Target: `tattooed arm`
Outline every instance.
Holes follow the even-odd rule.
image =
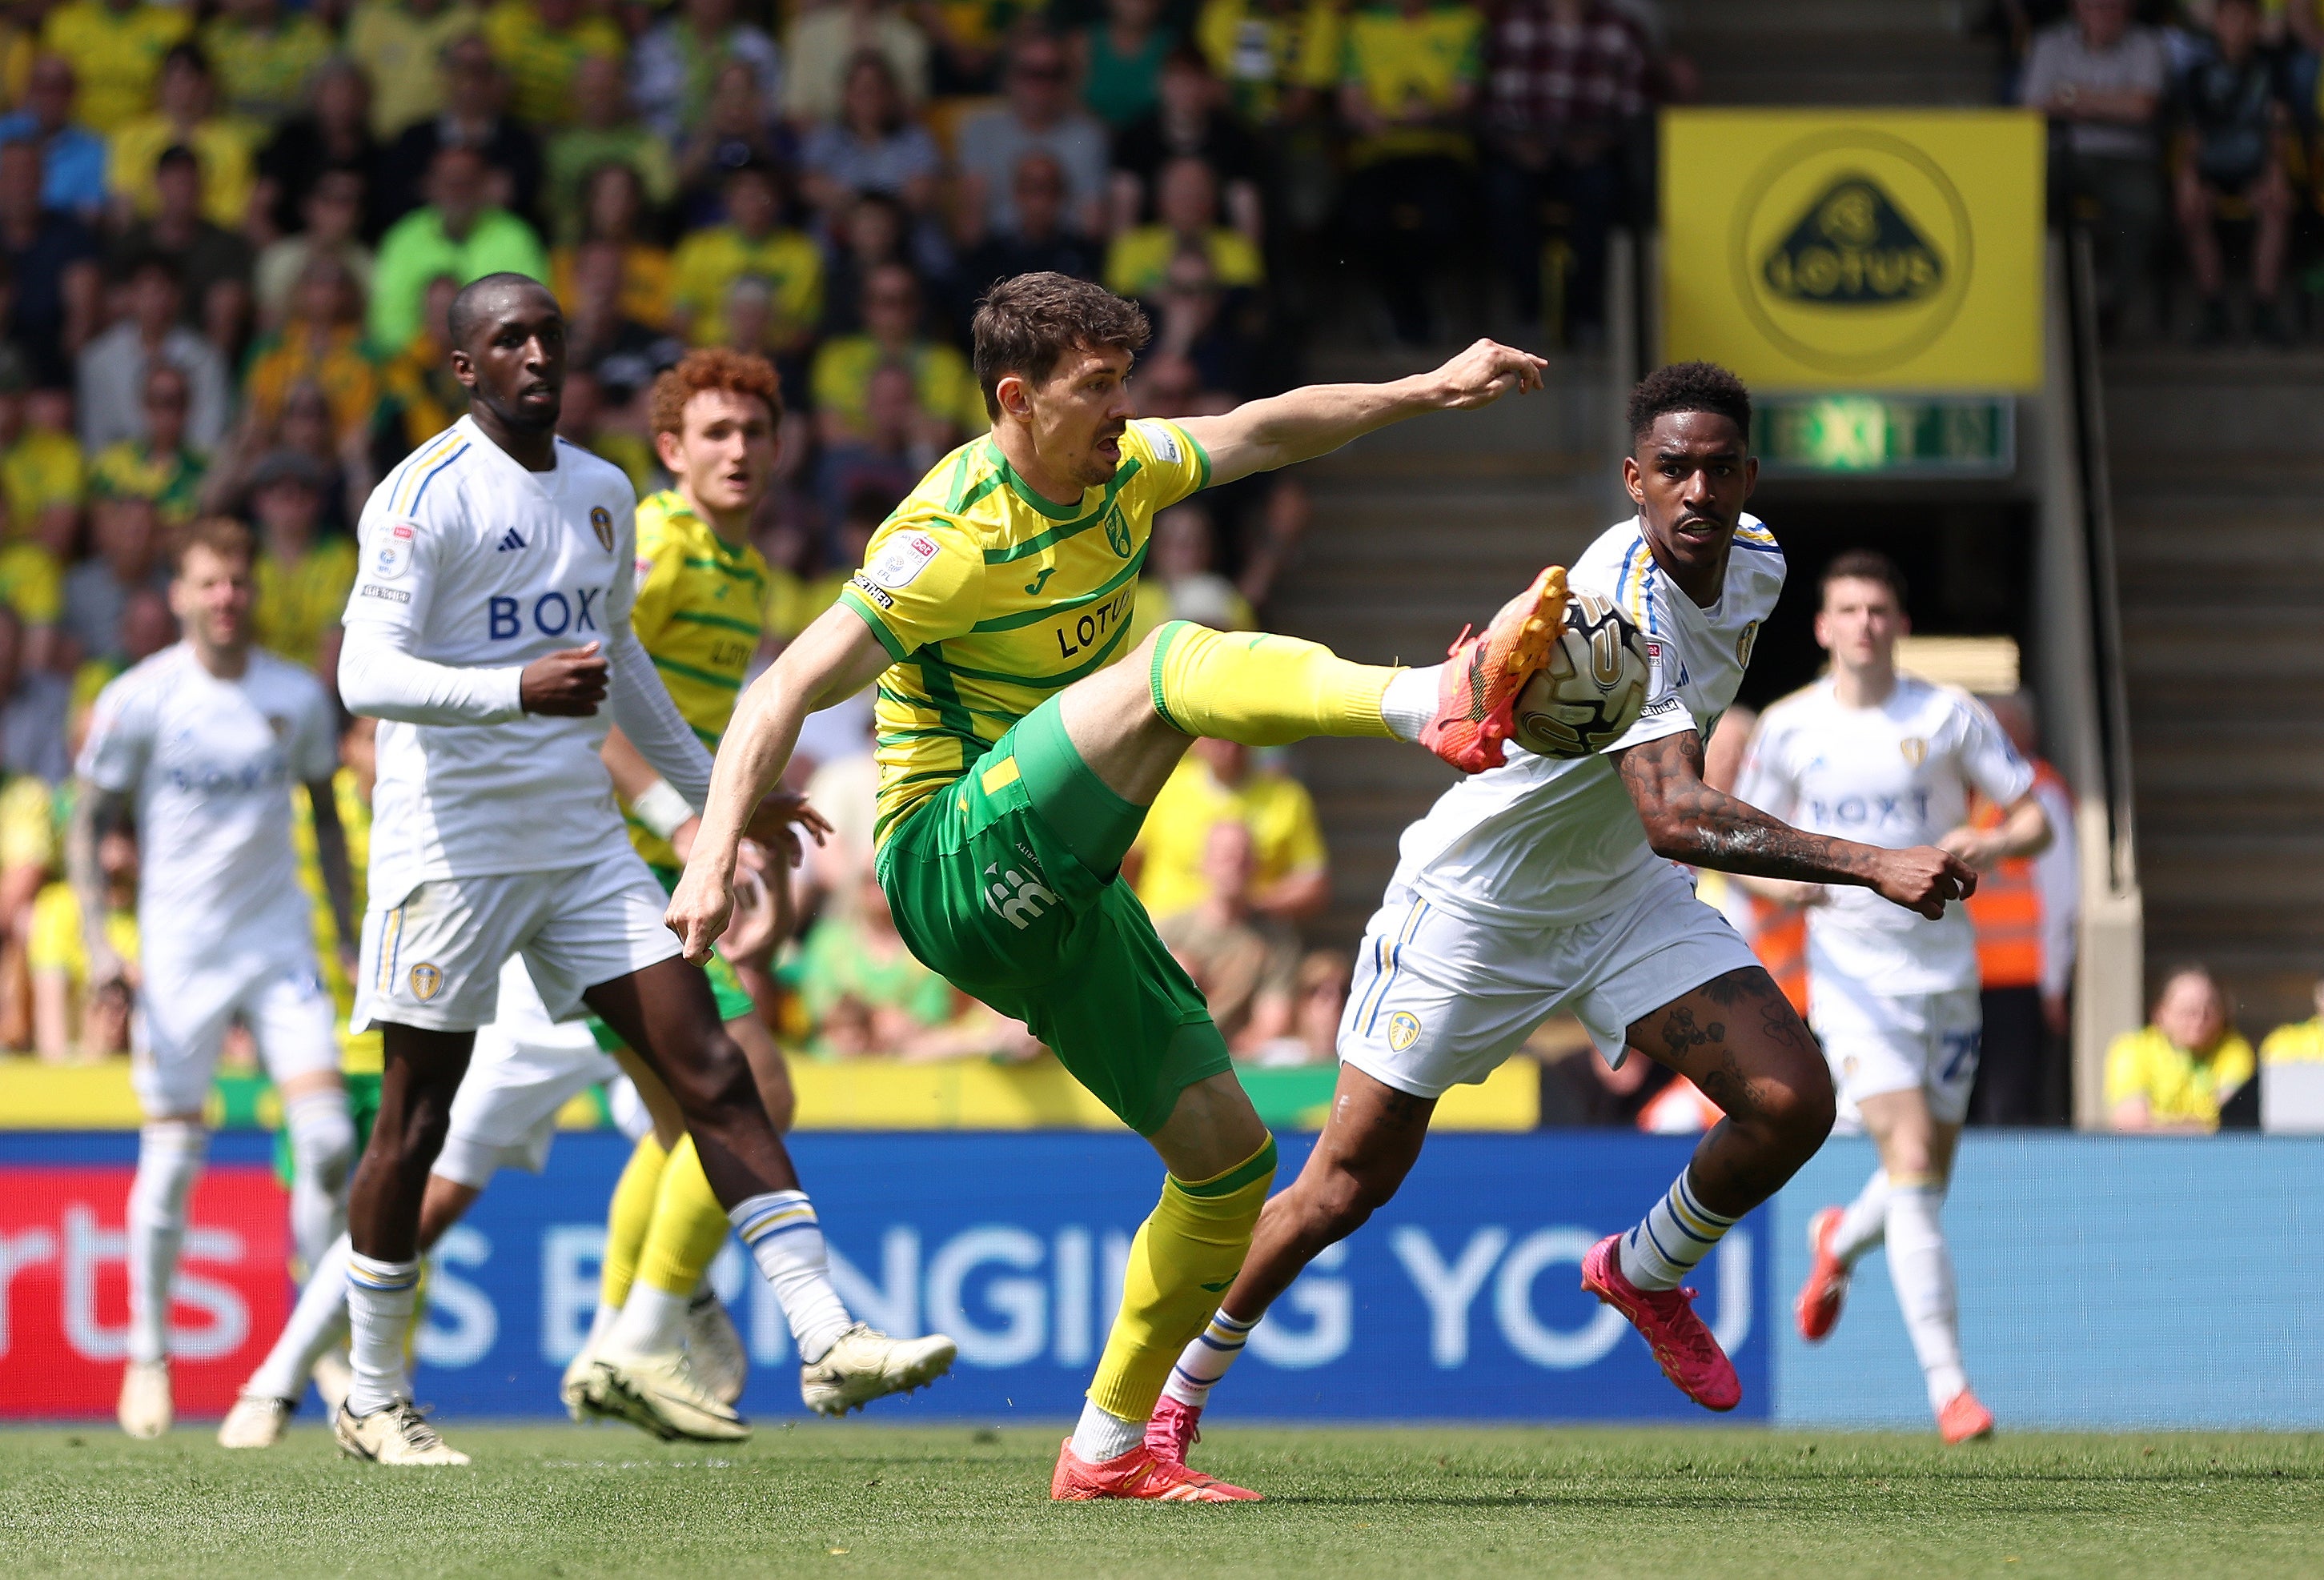
[[[1615,764],[1656,853],[1669,859],[1748,877],[1869,887],[1892,902],[1933,920],[1941,917],[1945,904],[1975,891],[1975,872],[1954,856],[1932,846],[1892,850],[1802,831],[1703,783],[1701,735],[1689,730],[1646,742],[1616,754]]]

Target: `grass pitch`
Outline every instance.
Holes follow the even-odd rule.
[[[8,1574],[683,1575],[1431,1575],[1475,1574],[1820,1575],[2324,1574],[2324,1438],[2247,1435],[2020,1436],[1952,1452],[1924,1438],[1719,1429],[1258,1429],[1222,1424],[1196,1463],[1268,1494],[1256,1506],[1050,1505],[1045,1492],[1060,1431],[770,1424],[739,1451],[667,1447],[618,1428],[447,1426],[451,1439],[477,1458],[467,1471],[398,1472],[341,1462],[321,1428],[307,1425],[269,1453],[226,1453],[198,1428],[137,1444],[106,1428],[0,1431],[0,1548]]]

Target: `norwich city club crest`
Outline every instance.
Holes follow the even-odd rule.
[[[1118,504],[1109,507],[1103,519],[1103,526],[1109,546],[1118,556],[1127,558],[1131,552],[1132,542],[1130,529]]]
[[[613,550],[614,541],[613,522],[610,513],[603,506],[591,508],[590,521],[595,535],[602,548],[609,553]]]
[[[1741,300],[1759,330],[1796,360],[1835,375],[1869,375],[1914,356],[1936,341],[1960,312],[1976,259],[1968,207],[1942,169],[1910,142],[1868,128],[1840,128],[1806,137],[1779,151],[1754,176],[1738,207],[1729,260]]]

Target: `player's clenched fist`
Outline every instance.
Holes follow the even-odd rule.
[[[1947,903],[1969,897],[1977,889],[1977,872],[1951,853],[1932,845],[1882,852],[1873,887],[1884,897],[1932,920],[1942,919]]]
[[[707,962],[714,944],[724,934],[733,913],[733,896],[731,880],[713,875],[707,863],[689,861],[674,890],[664,921],[679,940],[686,960],[698,965]]]
[[[520,675],[521,704],[527,713],[571,717],[594,715],[608,694],[608,666],[596,642],[583,647],[549,653],[526,666]]]

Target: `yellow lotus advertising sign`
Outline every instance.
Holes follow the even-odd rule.
[[[2042,380],[2044,133],[2041,118],[2028,112],[1676,110],[1665,113],[1662,191],[1665,351],[1672,361],[1700,357],[1725,364],[1757,389],[1997,391],[2035,388]]]

